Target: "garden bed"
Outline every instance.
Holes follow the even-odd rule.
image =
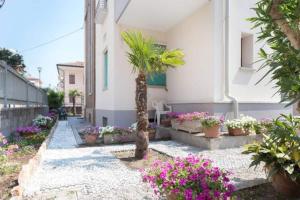
[[[123,162],[128,168],[133,169],[144,169],[150,167],[151,164],[156,160],[166,161],[170,159],[172,159],[172,157],[158,151],[151,149],[149,149],[149,152],[146,158],[140,160],[135,158],[135,155],[134,157],[135,152],[134,150],[120,151],[116,152],[112,152],[115,156]]]
[[[38,146],[30,148],[22,149],[9,158],[9,166],[6,173],[2,175],[0,175],[0,198],[1,200],[10,199],[11,195],[10,191],[16,186],[18,185],[18,177],[19,173],[21,170],[22,165],[26,164],[36,153],[38,149]]]

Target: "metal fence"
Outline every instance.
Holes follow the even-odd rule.
[[[28,107],[26,108],[33,107],[43,107],[48,105],[46,92],[41,89],[37,87],[25,78],[19,74],[13,69],[9,66],[3,61],[0,61],[0,110],[4,108],[11,108]]]

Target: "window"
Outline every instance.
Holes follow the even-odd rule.
[[[69,84],[75,84],[75,75],[74,74],[70,74],[69,77]]]
[[[109,89],[108,88],[108,52],[107,49],[104,53],[103,58],[104,56],[103,71],[103,90]]]
[[[166,73],[155,73],[157,74],[148,75],[147,80],[147,85],[152,86],[158,86],[165,87],[166,85]],[[166,50],[166,45],[156,44],[156,47],[160,49],[160,51],[162,51]]]
[[[241,67],[246,67],[251,68],[253,64],[253,35],[248,33],[242,33],[241,38]]]

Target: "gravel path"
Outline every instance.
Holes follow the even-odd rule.
[[[117,200],[126,199],[130,200],[155,199],[151,189],[141,182],[140,172],[129,169],[113,156],[110,152],[124,150],[133,149],[134,145],[130,144],[126,145],[116,145],[100,147],[78,148],[71,128],[67,122],[61,121],[58,126],[50,143],[49,147],[46,151],[41,164],[39,168],[24,191],[27,197],[31,199],[60,199],[69,200],[78,199],[83,200],[110,199]],[[243,187],[250,186],[256,183],[264,181],[265,175],[260,170],[255,172],[248,168],[250,161],[250,157],[246,155],[241,155],[241,148],[222,150],[206,151],[193,147],[171,141],[163,141],[150,144],[150,148],[156,149],[172,156],[185,156],[191,153],[200,154],[215,161],[215,164],[220,167],[234,172],[233,179],[237,187]]]

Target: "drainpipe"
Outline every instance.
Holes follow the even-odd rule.
[[[234,118],[238,118],[239,116],[239,106],[238,101],[234,96],[230,95],[230,89],[229,91],[230,86],[229,79],[229,41],[229,1],[231,0],[226,0],[225,20],[225,97],[229,99],[230,99],[233,104]]]

